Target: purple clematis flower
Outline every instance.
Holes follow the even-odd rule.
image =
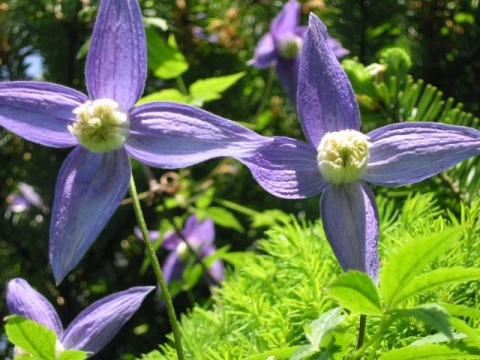
[[[10,313],[20,315],[41,324],[54,331],[57,336],[57,353],[69,349],[75,349],[89,352],[93,355],[99,351],[113,338],[123,325],[127,322],[140,306],[145,296],[155,288],[154,286],[133,287],[125,291],[113,294],[93,303],[79,314],[65,331],[57,313],[49,301],[42,295],[34,289],[24,279],[16,278],[9,281],[7,287],[7,303]]]
[[[411,122],[389,125],[365,134],[360,133],[360,114],[351,84],[328,44],[327,30],[317,16],[311,14],[307,33],[301,55],[298,96],[298,111],[308,143],[284,137],[275,137],[273,143],[261,149],[258,154],[243,160],[261,186],[273,195],[285,198],[306,198],[323,192],[320,203],[321,214],[326,235],[340,264],[345,270],[354,269],[365,272],[376,280],[378,273],[377,243],[379,234],[379,219],[374,195],[365,182],[391,187],[415,183],[432,176],[468,158],[480,154],[480,132],[472,128],[425,122]]]
[[[20,192],[20,194],[10,194],[7,198],[7,202],[9,203],[8,210],[12,212],[17,213],[23,212],[27,210],[32,206],[40,209],[44,212],[48,212],[48,208],[45,205],[40,195],[36,192],[32,186],[22,182],[18,183],[18,189]]]
[[[162,271],[167,283],[177,280],[181,280],[188,263],[193,257],[189,249],[182,239],[178,236],[176,232],[171,231],[166,234],[162,244],[163,248],[170,251],[162,267]],[[215,236],[214,224],[212,220],[207,218],[201,223],[195,215],[192,215],[186,220],[185,227],[181,232],[183,236],[197,253],[200,259],[203,259],[214,254],[216,250],[213,243]],[[206,282],[212,285],[212,278],[216,283],[220,283],[224,278],[224,266],[222,260],[217,260],[212,263],[208,269],[210,276],[205,276]],[[158,240],[159,232],[149,231],[152,241]],[[135,228],[134,233],[140,239],[144,239],[139,228]]]
[[[86,81],[89,97],[75,90],[54,84],[35,82],[20,82],[0,83],[0,125],[13,132],[33,142],[52,147],[65,147],[76,146],[64,162],[57,180],[50,230],[50,261],[57,284],[79,262],[111,217],[127,190],[131,174],[130,156],[150,166],[166,168],[177,168],[189,166],[215,157],[226,156],[237,158],[251,155],[260,147],[267,144],[269,140],[235,123],[194,107],[175,103],[156,102],[134,107],[142,93],[147,73],[146,54],[146,41],[141,12],[137,0],[102,0],[92,37],[86,67]]]
[[[279,14],[275,17],[270,26],[270,31],[261,38],[255,50],[253,59],[249,60],[248,64],[260,69],[267,67],[274,64],[280,81],[291,101],[295,106],[297,97],[298,72],[299,68],[300,52],[304,39],[307,28],[306,26],[299,26],[301,8],[299,3],[295,0],[289,0],[284,6]],[[327,43],[332,49],[336,57],[340,58],[348,54],[348,50],[344,49],[338,41],[331,37],[327,37]]]

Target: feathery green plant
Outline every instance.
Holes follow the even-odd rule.
[[[327,293],[330,283],[342,273],[325,238],[320,221],[314,224],[300,223],[293,219],[290,223],[268,230],[266,239],[259,242],[260,253],[255,255],[246,254],[243,262],[229,275],[213,301],[212,309],[196,307],[181,319],[181,330],[184,336],[187,358],[198,360],[264,360],[275,354],[275,359],[287,359],[301,346],[307,344],[304,331],[312,321],[336,306]],[[475,200],[471,206],[462,205],[459,218],[438,208],[432,194],[410,196],[405,202],[401,211],[395,212],[386,200],[380,198],[378,202],[381,222],[380,256],[383,269],[386,263],[393,260],[395,254],[413,242],[433,236],[452,225],[461,227],[462,238],[424,268],[415,286],[421,286],[428,271],[449,271],[440,269],[446,267],[480,267],[480,199]],[[433,285],[424,287],[420,295],[408,296],[408,289],[396,295],[396,307],[417,314],[424,310],[410,310],[420,304],[439,303],[452,315],[462,317],[466,331],[480,325],[480,314],[474,310],[480,302],[480,293],[477,282],[456,284],[453,280],[450,285],[437,288]],[[421,338],[435,333],[432,326],[417,318],[398,316],[379,345],[379,353],[403,347]],[[352,312],[341,325],[340,332],[335,335],[344,344],[350,344],[346,351],[353,351],[358,319]],[[174,349],[169,343],[144,356],[143,360],[175,359]],[[372,334],[379,325],[379,318],[369,317],[367,323],[367,333]],[[457,330],[463,325],[455,324]],[[471,330],[478,338],[478,332]],[[423,341],[436,341],[429,338]],[[384,302],[389,298],[384,295]]]

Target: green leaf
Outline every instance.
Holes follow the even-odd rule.
[[[150,69],[154,74],[157,77],[164,79],[171,79],[179,76],[188,70],[189,66],[184,56],[179,50],[174,36],[170,35],[167,42],[160,36],[157,33],[153,28],[146,28],[146,32],[148,47],[148,64]]]
[[[475,345],[480,347],[480,337],[478,333],[462,320],[461,319],[452,317],[451,319],[450,317],[450,324],[463,334],[467,335],[469,339],[473,341]]]
[[[65,351],[61,353],[59,359],[57,360],[82,360],[86,359],[89,353],[87,352],[82,351],[78,350],[65,350]]]
[[[274,360],[286,359],[290,357],[299,347],[300,346],[292,346],[294,347],[289,347],[278,349],[272,350],[244,358],[241,360],[265,360],[272,356],[276,359]]]
[[[306,336],[311,344],[309,345],[303,346],[297,349],[290,359],[291,360],[298,360],[305,359],[311,356],[311,355],[319,353],[321,349],[321,343],[325,336],[335,330],[345,318],[347,316],[341,314],[341,308],[337,307],[323,314],[316,320],[315,320],[306,327]],[[328,359],[329,357],[328,345],[327,349],[321,353],[317,359]]]
[[[380,288],[388,310],[392,308],[398,303],[397,297],[424,268],[429,263],[449,248],[453,242],[457,240],[461,232],[461,228],[454,227],[426,237],[413,240],[406,243],[395,253],[390,254],[388,261],[383,267],[380,273]]]
[[[399,303],[413,296],[418,295],[427,291],[430,291],[442,286],[469,281],[480,280],[480,269],[476,268],[454,267],[450,268],[445,268],[437,269],[425,274],[420,275],[413,279],[408,286],[406,286],[403,290],[399,292],[396,298],[396,302]]]
[[[349,271],[346,273],[341,275],[331,283],[327,290],[328,295],[337,301],[341,306],[358,313],[369,315],[381,315],[383,312],[376,286],[371,278],[366,274],[359,271]]]
[[[452,315],[457,316],[480,318],[480,310],[478,309],[462,305],[457,305],[445,303],[439,303],[442,307]]]
[[[240,223],[232,213],[225,209],[220,207],[210,207],[205,209],[198,209],[198,213],[204,212],[208,216],[217,224],[223,227],[227,228],[231,228],[236,230],[239,232],[244,232],[244,229]]]
[[[313,321],[308,327],[307,333],[307,337],[311,344],[313,346],[318,350],[320,347],[322,339],[329,333],[336,329],[345,318],[347,316],[341,314],[341,308],[337,307],[321,315],[318,319]]]
[[[480,349],[473,347],[451,347],[441,344],[427,344],[419,346],[411,346],[399,349],[396,349],[386,353],[379,358],[379,360],[416,360],[429,359],[433,360],[458,359],[480,359]]]
[[[163,31],[167,31],[168,29],[168,24],[167,20],[162,18],[156,17],[143,17],[144,23],[147,27],[152,26],[156,27],[162,30]]]
[[[244,71],[235,74],[199,80],[190,85],[189,89],[191,101],[190,99],[190,104],[197,106],[202,106],[204,102],[215,100],[221,98],[221,93],[229,88],[236,83],[239,79],[245,75]]]
[[[451,339],[445,335],[441,333],[437,333],[435,334],[426,336],[422,338],[411,343],[409,346],[418,346],[426,344],[439,343],[443,343],[451,341]],[[462,334],[454,333],[454,340],[461,340],[467,338],[466,334]]]
[[[320,351],[314,347],[310,345],[306,345],[301,347],[290,357],[290,360],[300,360],[308,358],[310,356]]]
[[[11,315],[7,317],[7,322],[5,326],[6,333],[10,342],[27,352],[37,360],[55,360],[56,343],[57,339],[55,332],[42,325],[18,315]]]
[[[424,322],[433,327],[438,331],[445,335],[452,340],[454,339],[453,332],[449,320],[450,316],[441,306],[434,304],[426,304],[410,309],[406,309],[396,310],[394,314],[404,317],[413,317]]]
[[[152,93],[141,98],[137,103],[138,105],[155,101],[170,101],[180,103],[188,103],[188,97],[180,92],[179,90],[175,89],[166,89],[156,92]]]

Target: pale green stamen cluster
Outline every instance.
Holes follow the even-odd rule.
[[[112,100],[108,99],[98,99],[100,100],[90,101],[76,108],[73,113],[77,115],[77,122],[73,125],[68,127],[70,131],[84,147],[95,153],[101,153],[119,149],[125,142],[129,133],[129,122],[128,115],[124,112],[120,110],[119,104]]]
[[[177,247],[176,250],[178,257],[181,261],[186,262],[189,258],[191,254],[190,250],[185,242],[182,241]]]
[[[354,130],[344,130],[336,132],[331,132],[324,135],[317,149],[318,153],[317,158],[318,168],[321,174],[326,181],[336,184],[353,182],[361,178],[364,174],[367,167],[369,156],[369,143],[366,135]]]
[[[292,59],[296,57],[299,53],[301,49],[302,45],[302,40],[299,36],[293,35],[281,40],[278,43],[278,49],[279,53],[283,58],[288,59]]]

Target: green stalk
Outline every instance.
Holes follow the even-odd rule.
[[[180,329],[176,316],[171,296],[168,290],[168,287],[166,283],[154,248],[151,242],[144,217],[141,208],[140,202],[138,196],[134,179],[132,174],[130,182],[130,192],[135,213],[146,247],[146,251],[151,263],[158,282],[162,291],[162,295],[164,300],[172,330],[174,336],[174,340],[178,358],[178,360],[186,360],[182,344],[182,341]]]
[[[361,314],[360,317],[359,331],[358,336],[356,349],[358,350],[359,349],[363,346],[365,336],[366,324],[366,315]]]
[[[370,354],[369,359],[374,359],[375,354],[377,350],[381,340],[385,332],[388,328],[392,322],[392,318],[386,315],[385,314],[382,318],[381,322],[377,331],[370,339],[367,343],[364,343],[362,347],[355,352],[352,356],[352,360],[360,359],[360,358],[366,351],[370,349]]]

